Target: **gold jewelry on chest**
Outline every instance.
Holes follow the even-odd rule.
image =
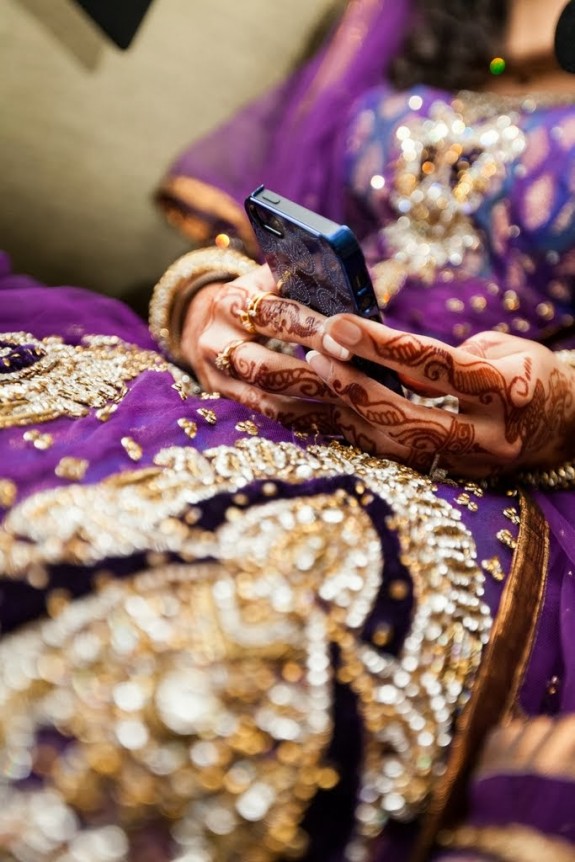
[[[487,198],[495,196],[505,183],[508,166],[522,154],[526,146],[526,138],[518,123],[519,113],[510,110],[500,113],[498,105],[479,104],[460,95],[450,102],[437,101],[432,104],[429,116],[409,116],[395,131],[395,143],[399,150],[395,165],[395,177],[390,196],[391,205],[398,215],[397,220],[383,228],[383,237],[395,260],[404,265],[406,272],[431,281],[439,269],[449,266],[458,267],[464,264],[471,271],[477,271],[483,258],[483,240],[472,218]]]

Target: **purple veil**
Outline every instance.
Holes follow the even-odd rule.
[[[365,89],[382,81],[391,60],[400,46],[406,30],[411,0],[350,0],[341,21],[323,47],[313,58],[278,87],[248,105],[231,119],[181,153],[169,170],[158,193],[158,199],[170,220],[195,242],[206,243],[219,231],[233,231],[253,249],[253,237],[243,210],[243,199],[260,183],[336,220],[342,220],[341,186],[343,127],[350,105]]]

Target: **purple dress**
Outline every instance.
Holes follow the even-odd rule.
[[[337,440],[292,431],[214,393],[198,393],[189,377],[158,352],[143,323],[116,301],[71,288],[46,288],[11,272],[7,258],[0,256],[0,753],[0,855],[13,861],[212,862],[290,858],[390,862],[450,852],[431,849],[438,830],[462,819],[479,830],[513,827],[572,848],[575,836],[573,783],[567,777],[498,775],[469,783],[473,761],[490,729],[516,715],[557,715],[575,710],[573,492],[529,495],[512,485],[493,492],[475,483],[435,482],[393,462],[361,453]],[[493,326],[533,338],[550,338],[571,325],[575,229],[571,198],[575,109],[450,96],[422,89],[398,96],[383,85],[371,88],[348,108],[339,134],[340,210],[361,237],[389,323],[454,342]]]

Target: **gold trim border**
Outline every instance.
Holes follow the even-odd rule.
[[[518,694],[532,650],[546,587],[549,556],[549,528],[539,508],[524,492],[520,492],[521,518],[516,550],[513,557],[511,568],[489,643],[474,685],[471,697],[458,723],[456,734],[452,743],[446,771],[435,789],[426,814],[419,840],[410,862],[425,862],[440,830],[451,826],[462,818],[465,799],[465,786],[474,765],[474,759],[481,748],[489,731],[496,725],[512,718],[515,710]]]

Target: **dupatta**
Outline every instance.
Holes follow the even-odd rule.
[[[157,199],[170,221],[198,245],[208,242],[219,232],[231,232],[239,236],[253,254],[257,249],[243,206],[244,198],[261,182],[288,197],[335,220],[341,220],[343,209],[342,185],[344,126],[350,105],[368,88],[384,80],[387,69],[402,42],[409,22],[410,0],[350,0],[341,20],[317,54],[278,86],[249,104],[211,133],[184,149],[169,169],[158,191]]]

